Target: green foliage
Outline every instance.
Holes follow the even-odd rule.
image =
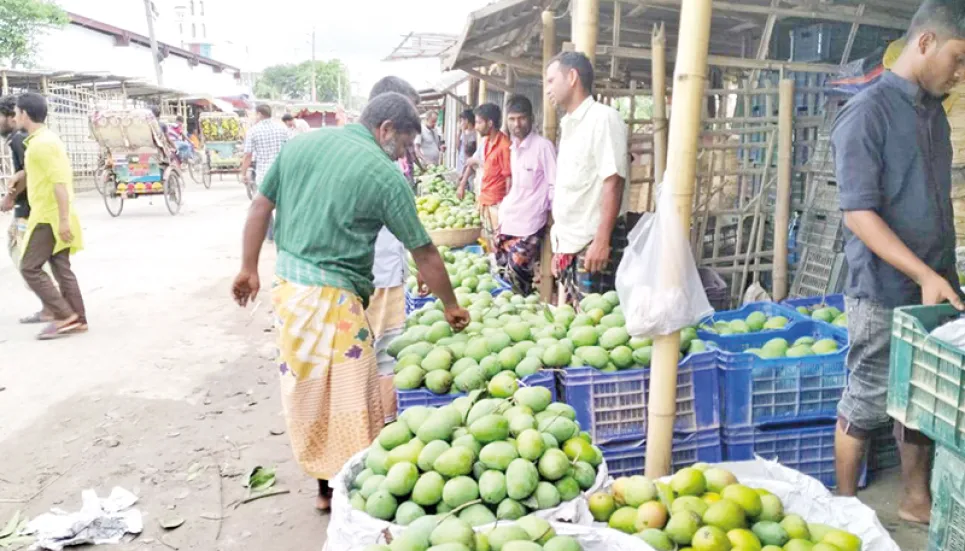
[[[311,98],[311,87],[312,61],[306,61],[296,65],[292,64],[277,65],[266,68],[255,84],[255,96],[268,99],[284,99],[307,100]],[[337,59],[326,61],[315,61],[317,100],[321,102],[337,101],[339,97],[339,83],[341,86],[341,98],[347,102],[350,98],[350,82],[347,68]]]
[[[66,12],[49,0],[0,0],[0,60],[15,65],[29,65],[36,50],[36,42],[41,31],[46,28],[61,27],[70,22]]]

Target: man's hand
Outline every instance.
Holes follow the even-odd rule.
[[[429,295],[430,291],[427,285],[419,272],[416,272],[417,286],[417,291],[420,297],[425,297]]]
[[[59,229],[58,233],[62,241],[69,244],[73,241],[73,236],[70,228],[70,224],[69,220],[61,219],[59,223]]]
[[[237,304],[242,307],[247,306],[248,302],[255,299],[260,289],[260,280],[257,271],[250,271],[243,268],[234,281],[232,288],[232,293]]]
[[[463,331],[470,322],[470,315],[468,311],[460,306],[454,305],[445,309],[445,316],[447,321],[456,333]]]
[[[922,279],[920,284],[922,289],[922,304],[927,306],[940,304],[946,301],[953,305],[957,310],[965,310],[965,306],[962,302],[958,294],[947,280],[933,271]]]
[[[466,186],[465,182],[460,182],[460,183],[457,189],[457,197],[461,200],[464,198],[466,190]]]
[[[606,267],[610,260],[610,246],[609,242],[605,242],[595,239],[588,248],[584,260],[584,266],[587,272],[592,273],[597,273],[601,271]]]
[[[14,205],[14,197],[13,193],[7,193],[4,197],[2,203],[0,203],[0,212],[8,212],[13,209]]]

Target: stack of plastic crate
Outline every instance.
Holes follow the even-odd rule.
[[[831,325],[810,320],[790,307],[775,305],[771,308],[783,308],[790,322],[783,329],[731,335],[706,335],[707,339],[717,345],[721,377],[723,459],[729,461],[751,460],[756,456],[774,460],[816,478],[831,488],[836,484],[835,470],[834,437],[838,404],[847,380],[845,360],[848,350],[846,333],[834,329]],[[771,340],[781,338],[791,344],[805,337],[816,340],[833,339],[838,345],[837,351],[829,354],[800,357],[761,358],[747,349],[760,349]],[[734,317],[741,317],[746,313],[742,312]]]

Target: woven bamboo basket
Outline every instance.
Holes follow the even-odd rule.
[[[472,227],[474,228],[454,229],[445,229],[429,231],[430,237],[434,245],[439,246],[460,247],[468,245],[475,244],[480,237],[482,232],[481,227]]]

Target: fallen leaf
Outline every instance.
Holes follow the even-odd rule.
[[[183,525],[185,521],[182,517],[175,515],[169,515],[162,517],[159,521],[160,526],[167,530],[173,530],[178,528]]]
[[[275,483],[275,469],[268,469],[261,466],[256,466],[251,470],[246,478],[246,485],[252,493],[262,492],[272,487]]]

